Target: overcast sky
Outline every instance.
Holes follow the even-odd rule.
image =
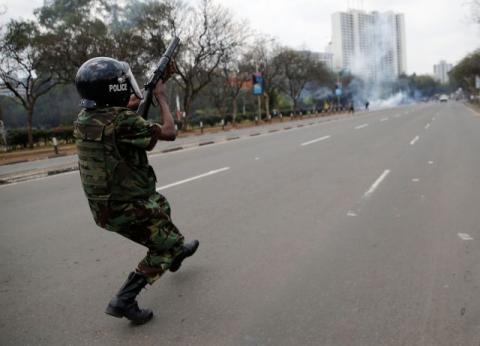
[[[464,56],[480,46],[480,25],[472,24],[468,0],[313,0],[222,0],[218,2],[229,8],[239,18],[247,19],[254,30],[274,36],[283,44],[296,48],[305,48],[316,51],[323,51],[331,36],[331,13],[338,11],[345,11],[347,7],[362,8],[367,11],[391,11],[405,13],[407,53],[407,73],[433,73],[433,65],[442,59],[455,64]],[[0,17],[0,23],[5,23],[9,18],[32,17],[33,9],[43,4],[43,0],[0,0],[0,7],[7,6],[7,14]],[[188,0],[189,3],[195,3],[199,0]]]

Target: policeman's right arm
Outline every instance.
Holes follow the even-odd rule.
[[[163,120],[163,124],[154,124],[152,128],[152,140],[149,146],[146,150],[152,150],[158,140],[174,141],[176,137],[175,124],[167,102],[167,99],[165,89],[165,84],[159,80],[154,91],[154,95],[157,99],[159,108],[162,115]]]

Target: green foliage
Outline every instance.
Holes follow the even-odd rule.
[[[65,126],[61,127],[58,127],[51,130],[51,137],[55,137],[59,140],[63,140],[67,143],[72,143],[74,142],[73,131],[73,126]]]
[[[417,99],[424,97],[431,97],[437,94],[446,93],[451,92],[451,85],[442,85],[439,81],[435,80],[432,76],[428,75],[416,75],[415,73],[409,76],[404,74],[400,75],[396,82],[391,86],[393,91],[401,91],[407,93],[411,97]]]
[[[280,73],[277,79],[280,79],[279,86],[282,91],[289,96],[292,102],[292,110],[296,110],[300,107],[301,95],[309,83],[313,85],[317,88],[323,85],[328,85],[332,83],[333,79],[333,75],[322,62],[318,61],[312,53],[308,51],[298,51],[288,48],[284,48],[274,59],[280,67]],[[314,100],[310,100],[311,105]]]
[[[80,109],[79,104],[80,100],[78,95],[74,86],[70,85],[59,85],[49,93],[45,95],[37,101],[33,116],[33,127],[46,127],[50,128],[62,125],[71,125]],[[11,97],[0,96],[0,106],[3,110],[3,119],[7,128],[15,128],[26,127],[27,114],[24,108]]]
[[[192,117],[188,120],[188,124],[191,126],[196,126],[196,127],[200,126],[200,122],[203,122],[203,126],[206,127],[210,126],[214,126],[220,123],[223,117],[216,115],[212,114],[206,115],[201,114],[203,115],[197,115]]]
[[[417,90],[421,92],[423,96],[427,96],[430,97],[434,95],[437,91],[438,86],[439,87],[440,83],[434,80],[431,76],[427,75],[417,75],[413,74],[410,80],[410,86]]]
[[[26,147],[28,143],[28,137],[27,130],[28,129],[25,128],[21,129],[14,129],[7,132],[7,142],[9,146],[15,147],[17,146]]]
[[[464,58],[450,71],[449,76],[457,86],[462,87],[466,91],[471,93],[475,93],[475,75],[480,76],[480,48],[468,55]]]
[[[74,143],[73,132],[73,126],[68,126],[66,127],[59,127],[51,129],[33,129],[32,132],[34,143],[40,143],[47,144],[52,141],[52,138],[55,137],[60,141],[67,143]],[[26,128],[16,128],[7,131],[7,142],[9,146],[14,147],[21,147],[26,148],[28,144],[28,132]]]
[[[292,105],[291,101],[285,96],[281,94],[277,96],[277,104],[278,108],[283,109],[291,109]]]

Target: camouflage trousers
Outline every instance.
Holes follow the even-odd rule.
[[[147,276],[150,284],[154,282],[169,268],[174,257],[178,255],[181,251],[184,240],[183,236],[171,221],[171,211],[169,203],[163,195],[156,193],[146,200],[128,202],[112,201],[89,201],[90,207],[97,225],[103,228],[117,233],[131,240],[148,248],[147,255],[142,259],[138,265],[137,270]]]

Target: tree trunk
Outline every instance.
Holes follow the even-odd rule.
[[[33,140],[32,127],[33,111],[33,107],[29,107],[27,110],[27,126],[28,142],[28,146],[31,150],[33,147]]]
[[[187,119],[190,115],[192,103],[192,99],[191,97],[186,95],[184,99],[184,107],[185,117],[182,118],[182,124],[183,124],[182,128],[185,132],[187,129]]]
[[[269,98],[269,94],[267,93],[263,94],[265,95],[265,101],[266,115],[268,121],[270,118],[270,109]]]
[[[227,106],[227,102],[226,97],[224,97],[221,104],[222,112],[221,116],[224,122],[224,125],[226,125]]]
[[[294,97],[293,100],[293,108],[295,113],[297,110],[297,105],[298,107],[297,102],[297,101]]]
[[[236,117],[238,109],[238,104],[237,100],[238,98],[239,97],[235,96],[232,101],[232,125],[235,125],[236,123]]]

